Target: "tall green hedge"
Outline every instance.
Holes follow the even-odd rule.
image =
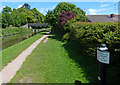
[[[106,22],[98,23],[90,23],[80,22],[76,22],[68,25],[70,26],[68,27],[70,31],[64,35],[65,40],[66,39],[73,40],[78,42],[78,46],[82,47],[80,48],[84,48],[86,49],[85,52],[87,52],[91,54],[93,56],[97,55],[96,54],[96,47],[103,43],[107,44],[108,47],[110,52],[111,52],[111,55],[114,56],[115,61],[118,61],[116,60],[120,59],[120,28],[118,28],[118,23],[113,22],[105,23]]]

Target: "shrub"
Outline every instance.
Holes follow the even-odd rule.
[[[73,19],[74,18],[76,14],[72,12],[67,11],[65,12],[61,12],[61,14],[59,16],[60,25],[62,26],[66,23],[68,22],[66,21]]]
[[[95,56],[96,52],[96,47],[103,43],[107,44],[108,47],[111,53],[113,59],[113,55],[115,59],[120,59],[119,55],[120,57],[120,29],[118,27],[118,23],[111,22],[103,23],[104,22],[100,23],[90,23],[76,22],[72,24],[68,24],[70,25],[68,27],[70,31],[69,33],[69,37],[65,38],[68,39],[73,40],[79,42],[79,45],[77,45],[83,48],[82,46],[86,46],[85,47],[87,50],[84,49],[84,52],[90,53],[91,56]],[[120,61],[115,61],[118,62]]]

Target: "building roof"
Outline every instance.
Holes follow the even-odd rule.
[[[109,16],[111,15],[85,15],[88,17],[89,21],[94,22],[118,22],[119,21],[120,23],[120,15],[115,15],[112,19],[112,17]]]

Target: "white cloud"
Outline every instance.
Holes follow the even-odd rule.
[[[105,5],[101,5],[101,7],[105,7],[109,5],[110,4],[103,4]]]
[[[107,10],[108,9],[97,9],[97,12],[99,12]]]
[[[96,14],[96,10],[94,9],[89,9],[88,11],[90,15],[95,15]]]
[[[100,12],[108,10],[109,9],[88,9],[88,14],[91,15],[102,14],[98,12]]]
[[[18,8],[20,8],[24,5],[18,5]]]

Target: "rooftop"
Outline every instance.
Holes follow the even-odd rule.
[[[86,15],[88,18],[90,22],[116,22],[120,21],[120,15],[114,15],[114,17],[112,17],[109,15]]]

